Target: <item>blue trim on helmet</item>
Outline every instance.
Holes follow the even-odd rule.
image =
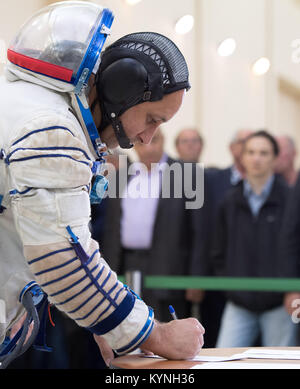
[[[107,38],[108,32],[112,25],[114,19],[114,15],[109,9],[105,8],[102,12],[99,24],[86,52],[76,76],[75,81],[71,83],[76,87],[74,91],[79,107],[81,114],[94,149],[98,157],[103,158],[99,149],[102,142],[100,138],[89,107],[86,109],[80,100],[80,96],[84,87],[86,86],[94,68],[98,60],[103,47]]]
[[[114,16],[112,12],[108,8],[104,8],[102,12],[98,27],[91,41],[81,64],[75,80],[74,85],[77,86],[80,80],[85,69],[88,69],[88,73],[83,77],[85,78],[84,83],[88,83],[87,82],[96,64],[101,52],[107,38],[107,34],[103,33],[102,30],[104,26],[108,29],[110,29],[114,20]],[[81,87],[79,93],[79,95],[81,91]]]
[[[92,38],[88,48],[82,61],[76,76],[73,75],[70,81],[62,80],[59,78],[53,76],[49,76],[41,72],[34,71],[34,73],[56,80],[65,82],[79,88],[75,93],[81,94],[82,86],[87,83],[99,57],[107,38],[108,34],[102,31],[103,27],[106,27],[109,31],[111,27],[114,20],[114,16],[111,10],[106,8],[101,12],[101,16],[98,27],[95,32]],[[17,64],[13,64],[18,67],[32,72],[32,70],[23,66]],[[81,82],[81,86],[80,87],[79,82]],[[86,73],[85,70],[89,70]]]
[[[100,156],[99,149],[99,145],[101,144],[101,140],[91,112],[89,107],[87,108],[84,107],[79,97],[79,96],[76,95],[76,97],[80,111],[91,141],[95,151],[96,152],[98,156]]]

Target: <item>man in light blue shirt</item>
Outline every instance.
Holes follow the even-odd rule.
[[[273,186],[274,180],[274,174],[272,174],[267,180],[263,188],[262,189],[261,193],[255,193],[255,192],[252,188],[250,183],[246,178],[243,183],[244,187],[244,195],[247,199],[251,210],[254,216],[258,216],[260,210],[263,205],[269,196],[271,192]]]
[[[149,145],[140,145],[136,146],[137,153],[142,158],[142,162],[136,162],[131,166],[131,170],[135,171],[137,174],[131,178],[126,189],[126,194],[123,193],[121,207],[122,205],[121,232],[121,243],[124,248],[131,249],[147,250],[151,248],[152,243],[153,231],[159,199],[160,197],[162,181],[162,174],[168,158],[163,150],[164,146],[164,138],[161,129],[157,131]]]

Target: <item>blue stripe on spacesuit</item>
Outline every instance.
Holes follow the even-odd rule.
[[[99,323],[93,326],[86,328],[91,332],[97,335],[103,335],[111,331],[119,325],[129,314],[132,310],[136,301],[135,297],[129,291],[126,296],[121,303],[115,310],[113,313]],[[98,317],[97,321],[100,319]]]
[[[85,279],[89,276],[85,275],[83,277],[75,282],[69,286],[50,295],[48,296],[50,297],[54,297],[71,289],[79,284],[85,280]],[[98,265],[97,265],[90,271],[93,272],[96,268],[97,270]]]
[[[103,297],[98,304],[95,305],[90,312],[87,313],[84,317],[76,318],[75,321],[79,321],[84,320],[89,316],[98,308],[106,301],[106,297]],[[110,303],[106,309],[98,317],[94,322],[95,323],[99,320],[102,315],[103,314],[110,308],[112,304]]]
[[[86,265],[90,264],[92,261],[94,257],[98,252],[99,254],[99,249],[95,250],[94,252],[90,257],[86,263]]]
[[[119,282],[114,283],[116,284],[107,292],[110,294],[116,289],[119,284]],[[116,298],[114,298],[114,301],[116,301]]]
[[[17,159],[13,159],[6,162],[9,164],[16,162],[22,162],[28,160],[43,158],[60,158],[60,157],[64,158],[68,158],[76,162],[84,164],[88,166],[90,165],[90,163],[85,161],[76,160],[76,159],[68,155],[62,154],[49,154],[47,155],[41,155],[26,157]]]
[[[74,313],[84,306],[100,292],[103,297],[84,317],[80,317],[73,319],[76,321],[83,321],[93,313],[94,313],[99,306],[108,300],[108,306],[102,311],[98,317],[93,323],[97,323],[100,319],[112,307],[116,308],[114,312],[118,312],[118,317],[112,321],[113,326],[116,319],[121,321],[120,318],[125,318],[130,312],[134,305],[135,297],[130,291],[127,291],[127,295],[119,306],[116,302],[116,297],[114,298],[110,295],[119,283],[117,282],[107,292],[104,288],[113,273],[109,270],[108,274],[100,285],[87,265],[91,262],[91,257],[89,257],[81,245],[77,236],[73,232],[70,226],[68,226],[67,231],[71,237],[70,242],[77,255],[81,262],[80,268],[56,280],[53,280],[41,286],[43,287],[57,281],[65,278],[77,271],[83,269],[86,273],[86,274],[92,282],[97,291],[87,298],[85,302],[75,308],[70,312],[68,312],[69,315]],[[94,257],[94,254],[99,251],[97,250],[93,254]],[[126,305],[124,302],[125,299]],[[92,326],[88,328],[94,327]]]
[[[112,273],[111,271],[110,271],[105,279],[101,285],[101,288],[105,288],[104,287],[109,279]]]
[[[71,135],[75,136],[71,130],[65,127],[61,126],[52,126],[47,128],[39,129],[32,131],[29,133],[25,135],[13,143],[12,146],[16,145],[17,144],[25,139],[30,136],[37,133],[47,131],[58,130],[62,130],[67,131],[71,133]]]
[[[116,301],[118,298],[120,293],[124,290],[124,285],[117,293],[115,296],[114,300]],[[115,283],[117,284],[120,282]]]
[[[2,206],[2,203],[4,196],[0,194],[0,214],[2,214],[6,208]]]
[[[68,261],[64,263],[47,269],[39,272],[38,273],[34,273],[36,277],[37,276],[56,270],[59,269],[68,265],[72,263],[77,260],[78,260],[78,258],[77,256]]]
[[[98,291],[97,289],[92,295],[88,297],[85,301],[76,308],[73,310],[66,313],[71,314],[72,314],[79,310],[80,309],[85,305],[93,298],[97,295]],[[111,294],[116,287],[117,287],[118,283],[114,283],[116,284],[106,293]],[[93,308],[93,310],[98,307],[101,303],[105,301],[105,298],[101,300],[101,301],[97,306]],[[110,302],[109,307],[112,305]],[[103,283],[101,286],[103,287]],[[83,319],[78,319],[81,320]],[[87,289],[86,287],[85,289]],[[115,299],[114,300],[115,302]]]
[[[97,318],[91,325],[92,326],[96,324],[105,313],[109,310],[112,305],[112,303],[110,303],[107,307]],[[105,298],[103,298],[92,310],[87,316],[92,313],[96,309],[105,301]],[[108,293],[112,293],[114,289],[118,286],[118,281],[110,290]],[[122,290],[124,290],[124,288],[121,288],[118,292],[113,301],[117,301],[116,300]],[[81,320],[80,318],[79,320]]]
[[[7,162],[8,164],[9,160],[13,154],[19,151],[28,151],[26,150],[35,151],[40,151],[47,150],[45,151],[58,150],[64,150],[77,151],[82,152],[86,159],[91,160],[85,150],[75,147],[60,147],[56,146],[58,147],[49,147],[31,148],[18,148],[12,151],[11,153],[7,155],[5,159]]]
[[[81,265],[80,267],[79,265],[79,267],[68,273],[63,276],[60,277],[56,279],[50,281],[43,284],[41,284],[41,286],[42,288],[48,286],[52,284],[60,281],[80,271],[81,270],[83,270]]]
[[[30,265],[44,259],[53,255],[55,255],[59,253],[73,250],[73,248],[71,247],[67,248],[66,248],[50,252],[42,256],[29,261],[28,264]]]
[[[89,284],[85,286],[85,287],[75,294],[70,297],[64,301],[60,303],[57,303],[56,306],[60,306],[70,302],[71,301],[75,298],[79,296],[81,294],[85,292],[91,287],[93,286],[93,284],[91,281]],[[87,278],[87,276],[84,277]]]
[[[112,306],[116,307],[117,309],[117,305],[115,302],[117,297],[113,298],[110,295],[113,291],[118,285],[117,281],[114,286],[107,292],[106,293],[103,289],[104,287],[111,275],[111,270],[108,275],[100,286],[100,291],[103,296],[104,294],[104,296],[97,305],[93,307],[91,311],[87,313],[84,317],[77,318],[74,320],[79,321],[84,320],[90,315],[103,303],[107,300],[110,302],[107,308],[98,317],[94,322],[95,323],[100,319],[103,314]],[[90,296],[87,300],[78,307],[72,311],[67,313],[69,314],[73,314],[83,306],[88,303],[88,301],[94,297],[99,291],[99,287],[98,285],[97,290],[97,291]],[[117,294],[119,295],[120,290]]]
[[[108,275],[102,284],[103,285],[99,285],[96,281],[88,266],[89,262],[90,264],[91,259],[80,244],[79,239],[73,232],[70,226],[66,228],[71,237],[70,242],[78,256],[81,262],[82,266],[82,267],[90,279],[101,294],[116,308],[117,308],[117,304],[115,302],[111,297],[104,289],[104,287],[106,283],[110,277],[112,272],[110,270]]]
[[[115,302],[111,297],[108,292],[107,292],[103,289],[107,281],[110,278],[111,274],[111,270],[108,275],[104,281],[101,285],[98,284],[95,279],[91,273],[89,269],[86,265],[83,265],[84,269],[86,272],[88,276],[94,284],[94,285],[101,294],[116,308],[117,308],[117,304]]]
[[[27,188],[26,190],[19,192],[19,191],[15,189],[10,191],[9,194],[12,196],[16,194],[24,195],[25,194],[32,190],[34,188],[30,187],[32,188]]]
[[[90,283],[78,292],[72,296],[70,297],[66,300],[60,303],[55,304],[57,305],[61,305],[65,304],[69,302],[73,299],[77,297],[79,295],[84,292],[92,286],[93,286],[93,282]],[[102,268],[96,277],[95,280],[98,280],[101,276],[105,267],[103,266]],[[87,278],[87,274],[84,278],[84,279]],[[65,288],[64,292],[66,290]]]
[[[116,350],[114,351],[118,354],[125,354],[130,352],[138,348],[142,342],[144,342],[149,336],[153,328],[154,324],[153,317],[154,319],[153,311],[150,307],[149,309],[149,313],[148,318],[143,328],[140,332],[135,339],[134,339],[127,345],[126,346]]]
[[[70,315],[73,314],[77,311],[79,310],[84,306],[93,298],[97,295],[98,291],[97,290],[83,302],[81,304],[71,311],[70,311],[66,313]],[[103,301],[105,300],[104,298]]]
[[[98,322],[101,318],[102,316],[106,314],[107,311],[111,308],[112,304],[113,303],[110,303],[105,310],[101,312],[102,313],[98,316],[97,320],[93,322],[93,324]],[[102,304],[103,300],[100,303],[95,306],[91,312],[87,315],[85,316],[87,317],[93,312]]]
[[[89,316],[98,308],[107,300],[107,296],[106,296],[102,298],[99,303],[94,306],[90,312],[89,312],[83,317],[77,318],[73,320],[78,321],[84,320]],[[101,312],[101,313],[97,318],[92,324],[97,323],[104,314],[110,309],[113,304],[112,301],[114,300],[111,300],[109,304],[105,310]]]

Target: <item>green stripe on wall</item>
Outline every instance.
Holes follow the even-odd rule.
[[[144,287],[150,289],[165,289],[178,290],[193,289],[216,290],[236,290],[259,291],[286,292],[291,291],[300,291],[300,279],[262,278],[213,277],[200,277],[160,276],[146,276],[144,280]],[[119,280],[124,283],[125,281],[125,277],[120,275]]]

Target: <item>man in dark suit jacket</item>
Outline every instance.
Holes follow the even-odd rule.
[[[243,151],[243,161],[246,171],[245,179],[227,194],[219,209],[211,255],[216,267],[216,275],[228,277],[280,277],[280,263],[285,260],[278,253],[278,242],[282,232],[282,224],[288,197],[288,188],[281,178],[274,175],[274,168],[279,149],[275,139],[267,131],[258,131],[246,139]],[[239,291],[227,291],[227,301],[223,315],[221,329],[216,347],[250,347],[254,345],[260,334],[262,346],[270,347],[279,346],[285,347],[296,345],[296,328],[283,306],[283,293],[275,292]]]
[[[193,217],[193,209],[187,209],[192,203],[190,194],[186,193],[186,187],[192,184],[186,181],[187,175],[182,162],[174,160],[166,155],[163,150],[164,140],[162,132],[158,131],[150,145],[140,145],[135,148],[141,162],[130,165],[127,172],[129,179],[125,188],[120,188],[117,198],[109,198],[107,204],[107,214],[103,239],[99,244],[104,257],[109,259],[109,266],[121,275],[127,271],[140,270],[143,276],[154,275],[182,276],[187,275],[195,243]],[[151,290],[144,288],[142,294],[145,301],[155,309],[157,319],[163,321],[170,321],[168,306],[173,305],[179,318],[183,318],[189,314],[190,307],[185,298],[185,292],[181,290],[155,289]],[[141,192],[151,188],[151,196]],[[116,182],[124,181],[117,176]],[[191,165],[196,170],[196,165]],[[156,164],[154,170],[152,164]],[[120,170],[118,174],[124,174]]]
[[[230,143],[229,147],[233,161],[232,165],[224,169],[212,168],[206,168],[204,176],[204,204],[202,208],[195,211],[195,228],[198,239],[196,240],[190,265],[190,275],[199,276],[214,276],[215,274],[212,262],[210,259],[210,254],[216,222],[217,215],[219,207],[225,196],[228,191],[240,182],[243,177],[244,171],[241,160],[243,144],[244,140],[253,132],[249,129],[242,129],[237,131]],[[206,329],[205,342],[205,347],[213,348],[216,344],[222,315],[226,299],[223,291],[218,291],[188,290],[187,298],[194,303],[200,303],[200,311],[202,323]]]

